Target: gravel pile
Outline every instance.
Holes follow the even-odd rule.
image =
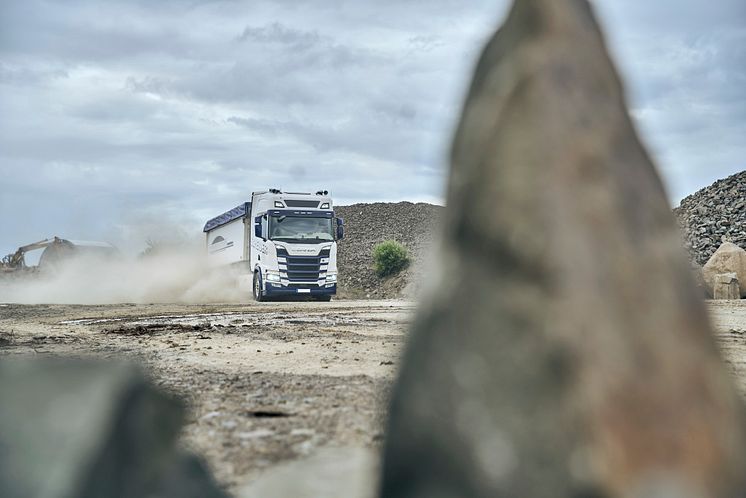
[[[345,238],[340,242],[338,263],[340,272],[339,293],[340,297],[370,298],[414,297],[424,272],[424,264],[433,247],[439,220],[443,207],[424,203],[399,202],[391,203],[356,204],[348,206],[335,206],[335,214],[345,219]],[[377,277],[373,269],[372,251],[375,245],[385,240],[395,240],[406,247],[412,260],[412,264],[398,275],[384,278]]]
[[[741,247],[746,249],[746,170],[714,183],[685,198],[674,212],[683,231],[685,247],[688,251],[693,262],[703,266],[724,241],[730,241]]]
[[[346,234],[340,244],[338,261],[340,270],[339,293],[341,297],[360,298],[377,298],[414,297],[424,274],[427,260],[433,249],[439,221],[443,211],[443,207],[425,203],[400,202],[396,203],[366,203],[334,207],[337,215],[344,218]],[[685,198],[674,211],[684,235],[684,244],[694,264],[704,265],[723,242],[728,240],[746,249],[746,170],[716,182]],[[378,277],[373,270],[372,252],[375,245],[388,239],[398,241],[407,248],[412,259],[412,265],[399,275],[383,278]]]

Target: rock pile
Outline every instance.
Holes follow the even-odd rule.
[[[680,205],[674,212],[683,231],[685,247],[688,251],[693,262],[703,266],[720,246],[724,242],[729,241],[746,249],[746,170],[724,179],[720,180],[682,200]]]
[[[400,203],[365,203],[335,207],[335,213],[345,219],[345,238],[340,242],[338,263],[340,272],[339,293],[341,297],[376,298],[413,297],[417,284],[423,276],[423,265],[432,248],[442,210],[441,206],[424,203],[398,202]],[[373,270],[372,252],[375,245],[387,239],[394,240],[406,246],[413,263],[399,275],[385,278],[378,277]]]

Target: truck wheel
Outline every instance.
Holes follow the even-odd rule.
[[[260,302],[266,301],[266,298],[262,289],[261,277],[259,272],[255,272],[253,282],[253,296],[255,301]]]
[[[324,302],[328,302],[331,301],[332,297],[331,295],[322,295],[320,296],[315,296],[313,299],[316,301]]]

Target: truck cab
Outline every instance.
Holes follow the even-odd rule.
[[[207,222],[205,227],[208,261],[211,266],[238,265],[245,278],[250,278],[254,300],[263,301],[271,297],[294,296],[307,296],[314,299],[328,301],[337,292],[337,241],[344,237],[343,219],[334,217],[333,202],[327,191],[321,191],[314,193],[285,193],[273,188],[267,191],[253,192],[250,201]]]

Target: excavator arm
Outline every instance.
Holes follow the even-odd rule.
[[[27,267],[25,260],[25,254],[31,251],[47,247],[53,244],[61,243],[64,241],[56,236],[50,239],[46,239],[19,247],[16,251],[3,257],[0,263],[0,267],[4,271],[12,271],[21,270]]]

